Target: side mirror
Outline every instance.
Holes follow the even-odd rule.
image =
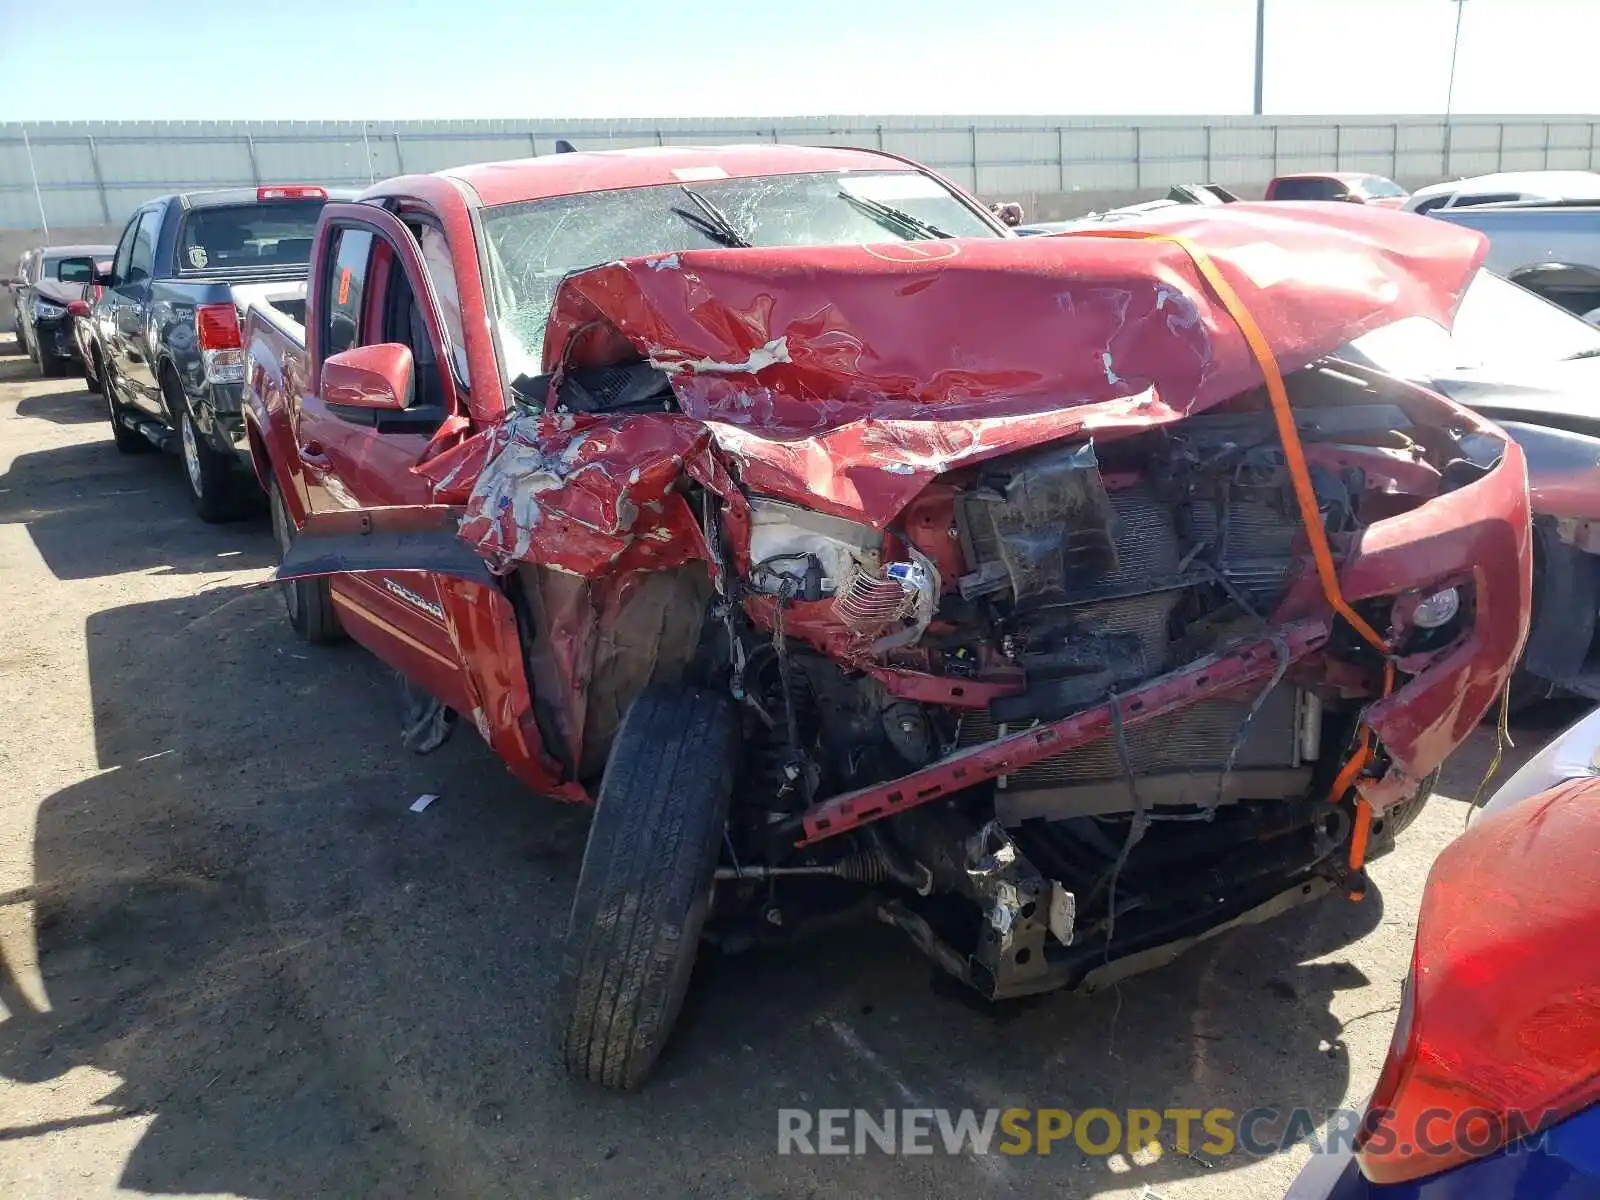
[[[320,377],[321,400],[337,415],[339,409],[359,410],[362,414],[403,411],[411,407],[414,394],[414,362],[411,350],[402,344],[388,343],[357,347],[332,355],[324,362]]]
[[[99,273],[94,259],[90,257],[74,257],[63,259],[57,264],[55,274],[59,282],[71,284],[87,284],[93,282]]]
[[[88,318],[90,314],[90,306],[84,300],[75,300],[68,303],[67,310],[71,316],[76,317]]]

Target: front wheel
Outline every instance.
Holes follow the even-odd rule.
[[[116,448],[122,454],[141,454],[153,451],[156,447],[137,430],[129,427],[123,420],[124,410],[118,399],[114,385],[105,374],[103,361],[96,353],[97,373],[103,381],[102,391]]]
[[[739,736],[737,713],[727,695],[682,685],[651,685],[634,700],[616,734],[598,796],[562,954],[560,1014],[562,1057],[573,1076],[609,1087],[631,1089],[641,1084],[665,1045],[686,995],[709,900],[733,786]]]
[[[86,389],[92,394],[100,394],[102,390],[101,378],[95,367],[94,360],[91,353],[83,352],[80,346],[80,352],[82,356],[82,365]]]
[[[1396,839],[1417,820],[1436,789],[1441,772],[1437,769],[1423,780],[1414,796],[1395,805],[1375,819],[1371,833],[1373,850],[1369,858],[1380,857],[1393,849]]]

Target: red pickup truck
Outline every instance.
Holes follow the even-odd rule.
[[[702,938],[730,950],[786,937],[808,917],[873,900],[873,910],[955,976],[994,999],[1103,982],[1162,961],[1202,938],[1333,890],[1360,895],[1364,862],[1414,817],[1440,764],[1501,694],[1526,632],[1530,585],[1528,493],[1522,453],[1498,429],[1429,390],[1327,356],[1362,332],[1411,315],[1445,323],[1484,253],[1476,234],[1355,206],[1321,215],[1248,204],[1150,235],[1015,238],[977,202],[913,163],[869,151],[763,146],[567,154],[389,180],[321,215],[306,300],[259,301],[247,315],[247,434],[284,553],[278,574],[294,629],[314,641],[349,633],[408,680],[407,742],[426,751],[464,718],[533,790],[596,807],[564,950],[561,1053],[575,1075],[625,1088],[640,1083],[668,1037]]]

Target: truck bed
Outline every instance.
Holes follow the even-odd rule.
[[[296,285],[281,286],[271,291],[263,290],[239,299],[242,314],[246,315],[253,310],[260,310],[277,325],[296,335],[303,344],[306,306],[306,285],[302,282]]]

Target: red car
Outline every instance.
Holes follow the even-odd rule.
[[[993,999],[1102,982],[1167,959],[1198,939],[1333,890],[1360,894],[1363,862],[1415,815],[1440,764],[1499,695],[1525,636],[1530,586],[1528,497],[1522,453],[1494,427],[1432,392],[1325,356],[1361,332],[1409,315],[1444,321],[1482,258],[1482,239],[1453,227],[1353,207],[1328,217],[1242,204],[1164,236],[1013,238],[980,204],[914,163],[868,151],[765,146],[576,153],[399,178],[323,211],[306,296],[255,303],[246,319],[248,437],[284,553],[279,573],[293,627],[312,641],[349,633],[408,679],[407,741],[425,751],[463,717],[534,791],[596,807],[567,935],[561,1051],[574,1074],[613,1086],[636,1086],[659,1054],[682,1002],[702,935],[727,949],[787,936],[808,917],[875,898],[875,910],[953,974]]]
[[[1269,201],[1339,201],[1399,209],[1410,194],[1387,177],[1363,173],[1328,172],[1280,175],[1269,182],[1264,198]]]
[[[1594,733],[1591,720],[1562,734],[1551,747],[1585,752],[1573,777],[1532,797],[1519,787],[1527,767],[1432,864],[1418,916],[1416,945],[1387,1060],[1354,1138],[1330,1133],[1330,1145],[1312,1158],[1283,1200],[1475,1200],[1479,1197],[1573,1200],[1600,1194],[1600,1009],[1594,929],[1600,917],[1600,782],[1593,779]],[[1533,775],[1566,774],[1561,761],[1535,761]]]

